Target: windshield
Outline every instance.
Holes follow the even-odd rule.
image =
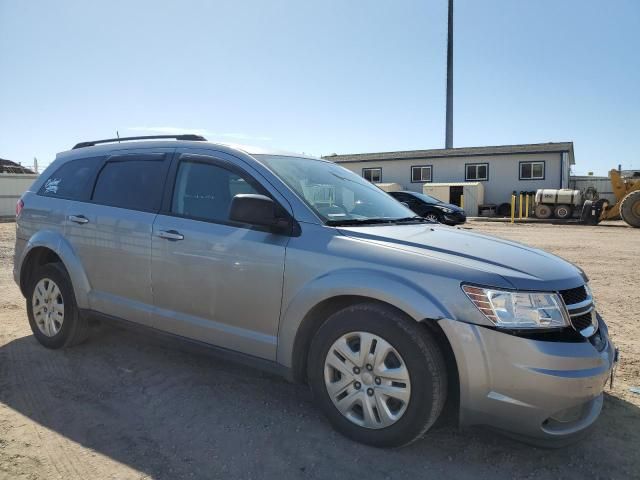
[[[413,192],[412,195],[418,198],[426,203],[433,204],[434,204],[445,203],[440,200],[436,198],[426,194],[417,192]]]
[[[352,172],[336,164],[314,159],[264,155],[255,155],[256,158],[264,163],[328,224],[350,224],[416,220],[413,212],[379,188]]]

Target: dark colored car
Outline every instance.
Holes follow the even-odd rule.
[[[433,221],[450,225],[458,225],[466,222],[466,215],[463,209],[455,205],[446,203],[436,198],[423,193],[408,191],[389,192],[389,194],[401,202],[406,203],[413,212],[420,216]]]

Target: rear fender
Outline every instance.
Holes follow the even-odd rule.
[[[86,273],[79,258],[76,254],[71,245],[60,233],[49,230],[41,230],[32,236],[23,250],[15,270],[20,273],[20,279],[17,280],[23,279],[26,274],[25,267],[25,261],[29,258],[29,254],[36,248],[42,247],[47,248],[55,252],[62,261],[68,273],[73,286],[77,305],[80,308],[89,308],[88,294],[91,289]]]

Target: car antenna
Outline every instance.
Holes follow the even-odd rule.
[[[120,141],[119,133],[118,130],[116,130],[117,140],[118,138],[118,143],[122,143]]]

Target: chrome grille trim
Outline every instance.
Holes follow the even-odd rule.
[[[567,307],[568,313],[571,318],[581,316],[585,314],[589,313],[595,310],[595,305],[591,304],[583,308],[577,309],[575,309]]]
[[[583,286],[585,299],[579,302],[571,304],[566,304],[565,297],[575,298],[576,293],[579,293],[581,297],[583,292],[576,292],[580,287],[575,288],[558,292],[564,304],[572,327],[584,337],[591,337],[598,329],[598,323],[595,311],[595,305],[588,289]],[[587,313],[591,315],[591,324],[585,327],[584,322],[580,322]]]

